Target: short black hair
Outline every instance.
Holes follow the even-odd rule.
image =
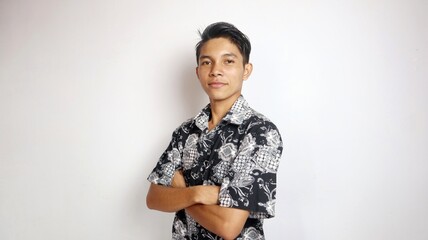
[[[251,44],[248,37],[232,24],[225,22],[219,22],[208,25],[203,32],[199,31],[199,36],[200,34],[201,39],[196,45],[196,59],[198,64],[201,49],[206,42],[210,40],[215,38],[219,38],[223,37],[229,40],[236,45],[243,57],[243,61],[244,65],[249,63],[250,54],[251,50]]]

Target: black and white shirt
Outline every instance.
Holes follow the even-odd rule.
[[[276,176],[283,148],[280,134],[275,125],[264,116],[250,108],[244,98],[241,95],[220,123],[212,130],[208,131],[208,122],[210,118],[210,105],[206,106],[196,117],[183,123],[173,132],[172,140],[148,178],[150,182],[166,186],[170,186],[175,171],[182,170],[187,186],[204,185],[214,185],[221,186],[219,197],[219,205],[223,207],[230,207],[248,210],[250,215],[237,239],[264,239],[263,226],[263,219],[274,217],[275,212],[276,190],[277,185]],[[183,209],[176,213],[173,225],[172,239],[191,239],[195,240],[210,239],[221,239],[220,237],[206,229],[193,220]]]

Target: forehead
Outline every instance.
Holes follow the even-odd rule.
[[[200,57],[204,57],[209,56],[213,57],[218,56],[228,55],[232,54],[237,56],[238,58],[242,58],[242,54],[240,52],[238,48],[233,42],[226,38],[220,37],[221,38],[216,38],[208,40],[201,48],[200,55]]]

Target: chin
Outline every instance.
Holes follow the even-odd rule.
[[[219,96],[221,95],[212,95],[208,98],[210,98],[210,101],[218,101],[216,102],[231,100],[233,99],[234,101],[241,95],[234,96],[236,95]]]
[[[236,100],[242,94],[239,92],[234,92],[216,91],[206,91],[206,92],[208,96],[211,101],[222,101],[227,100],[234,99]]]

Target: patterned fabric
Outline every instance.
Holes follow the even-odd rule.
[[[161,185],[170,186],[175,170],[182,170],[187,186],[204,185],[215,185],[220,186],[219,205],[223,207],[230,207],[248,210],[250,215],[237,239],[242,240],[264,239],[263,226],[263,219],[274,217],[275,212],[276,176],[283,148],[280,133],[274,124],[265,117],[250,108],[244,98],[240,96],[231,109],[217,126],[208,132],[208,123],[210,116],[210,105],[206,106],[196,117],[185,122],[175,130],[172,136],[172,140],[148,178],[150,182]],[[191,239],[195,240],[208,239],[222,239],[193,220],[183,209],[176,213],[173,225],[172,239]]]

